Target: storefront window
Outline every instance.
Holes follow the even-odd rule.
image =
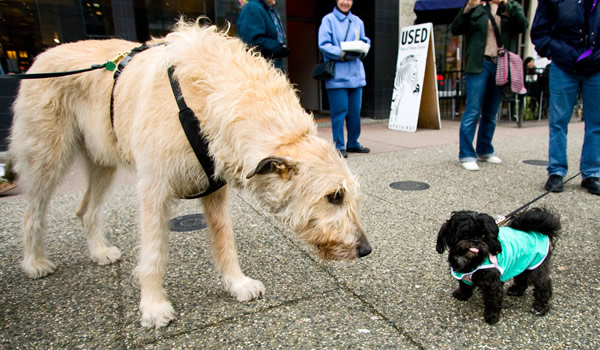
[[[0,56],[1,72],[12,73],[19,73],[28,69],[34,57],[46,49],[64,43],[87,39],[108,38],[116,37],[141,42],[148,40],[151,36],[158,37],[166,35],[177,19],[182,15],[189,19],[195,19],[204,15],[208,21],[224,29],[227,22],[231,23],[230,34],[235,35],[235,24],[242,6],[240,0],[52,0],[0,0]]]

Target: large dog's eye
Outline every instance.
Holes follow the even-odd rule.
[[[343,193],[339,191],[336,191],[336,192],[328,194],[327,197],[328,201],[333,204],[338,205],[342,203],[343,199]]]

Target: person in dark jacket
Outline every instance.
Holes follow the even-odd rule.
[[[549,125],[550,132],[546,190],[560,193],[563,189],[563,178],[568,172],[567,153],[567,138],[568,126],[579,91],[583,101],[583,115],[585,122],[585,132],[580,164],[583,179],[581,185],[593,194],[600,195],[600,36],[600,11],[597,0],[565,0],[559,1],[539,0],[530,35],[538,55],[551,59],[549,82],[550,93],[549,102],[550,106]]]
[[[286,38],[280,16],[275,8],[276,0],[250,0],[244,6],[238,18],[237,25],[237,36],[247,44],[257,47],[262,56],[273,61],[275,67],[283,70],[283,58],[288,56],[290,52],[286,44]]]
[[[492,139],[496,128],[496,118],[502,99],[502,89],[495,85],[496,66],[498,51],[497,41],[487,12],[489,8],[501,33],[502,43],[505,49],[515,52],[518,46],[518,35],[526,30],[528,23],[520,5],[514,0],[491,0],[487,1],[473,0],[468,0],[464,8],[460,9],[458,14],[451,24],[450,28],[453,35],[465,35],[466,106],[461,122],[459,134],[459,162],[467,170],[479,170],[477,159],[496,164],[501,163],[501,159],[495,155]],[[477,126],[480,119],[476,148],[472,147]]]

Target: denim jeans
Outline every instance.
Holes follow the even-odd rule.
[[[362,87],[345,89],[344,88],[336,89],[327,89],[329,101],[332,127],[333,139],[337,149],[342,150],[346,149],[344,134],[344,122],[345,120],[348,136],[347,148],[360,148],[358,140],[361,132],[361,125],[360,118],[362,99]]]
[[[496,119],[499,108],[502,101],[502,89],[495,85],[496,64],[484,59],[483,66],[481,73],[466,73],[466,93],[467,97],[465,109],[461,122],[459,136],[459,162],[466,162],[476,161],[478,156],[482,158],[488,158],[494,155],[494,149],[492,144],[492,140],[496,126]],[[477,139],[476,148],[473,147],[473,141],[479,119],[480,119]]]
[[[580,161],[580,169],[583,173],[583,178],[594,177],[600,177],[600,72],[590,76],[580,76],[568,73],[562,70],[554,64],[551,64],[549,86],[550,91],[549,106],[549,130],[550,128],[548,158],[549,164],[547,168],[548,175],[559,175],[565,177],[568,171],[567,156],[567,139],[568,127],[579,90],[583,101],[583,116],[585,124],[585,132]]]

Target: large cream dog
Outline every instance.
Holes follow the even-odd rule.
[[[244,275],[239,266],[228,209],[228,186],[245,189],[254,194],[301,238],[312,244],[324,259],[354,259],[369,254],[371,249],[360,223],[358,184],[332,144],[318,137],[313,119],[301,107],[295,92],[283,74],[239,41],[212,27],[180,21],[173,32],[162,39],[167,44],[153,47],[136,55],[126,67],[117,82],[114,94],[114,130],[109,115],[113,72],[101,70],[58,78],[23,81],[14,108],[15,112],[9,154],[28,202],[24,218],[24,255],[22,266],[28,277],[40,279],[56,269],[45,253],[46,212],[53,192],[77,152],[83,153],[88,169],[88,187],[77,214],[81,220],[92,259],[99,264],[113,263],[120,258],[120,251],[106,242],[103,231],[101,206],[118,165],[128,165],[137,171],[141,219],[139,261],[135,270],[141,286],[141,324],[146,327],[164,326],[176,316],[162,285],[167,266],[170,208],[175,200],[202,191],[208,184],[207,178],[188,142],[178,119],[178,109],[167,76],[168,67],[173,66],[185,100],[196,116],[215,162],[216,177],[227,180],[228,185],[201,200],[213,242],[216,267],[222,272],[227,291],[240,301],[255,299],[265,293],[263,284]],[[92,40],[62,45],[40,54],[28,73],[66,71],[101,63],[140,44],[121,40]]]

